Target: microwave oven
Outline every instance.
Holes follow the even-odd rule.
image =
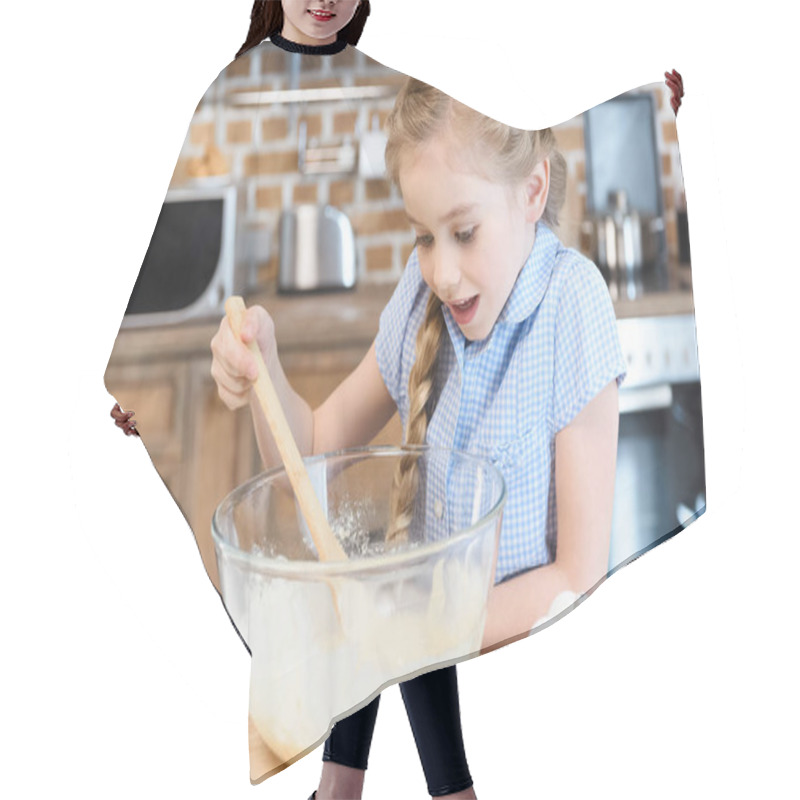
[[[166,196],[124,315],[122,327],[129,328],[180,324],[187,321],[218,318],[224,314],[224,299],[241,291],[236,269],[237,191],[235,184],[170,189]]]

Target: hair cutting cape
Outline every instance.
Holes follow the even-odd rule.
[[[473,615],[465,617],[471,594],[435,555],[420,571],[396,566],[341,579],[304,578],[302,560],[316,568],[314,551],[286,483],[258,501],[243,501],[233,521],[241,530],[215,549],[211,518],[226,496],[264,471],[248,407],[232,412],[220,401],[211,372],[210,342],[224,314],[225,297],[243,294],[248,306],[261,303],[273,316],[281,363],[295,390],[315,409],[359,362],[385,323],[384,360],[395,345],[408,361],[408,337],[390,328],[397,314],[414,307],[413,281],[414,241],[400,195],[383,174],[384,124],[405,77],[349,46],[320,54],[266,40],[224,68],[197,105],[105,375],[106,387],[123,408],[135,410],[142,442],[194,533],[203,565],[252,656],[249,717],[251,780],[260,781],[301,757],[325,739],[333,722],[368,702],[387,684],[480,653],[485,587]],[[547,363],[540,346],[530,348],[533,373],[519,372],[515,408],[520,414],[553,385],[554,357],[564,385],[578,388],[590,360],[610,354],[610,377],[620,376],[620,429],[608,571],[580,593],[561,596],[534,630],[558,618],[616,569],[678,532],[705,510],[703,437],[686,208],[674,113],[667,85],[655,84],[633,89],[553,128],[567,164],[566,201],[544,256],[572,260],[583,283],[560,288],[575,298],[576,320],[570,343]],[[551,438],[514,431],[481,453],[504,476],[507,493],[501,537],[519,536],[527,521],[544,538],[539,557],[521,562],[523,570],[544,564],[555,552]],[[324,503],[334,503],[329,487],[347,474],[352,527],[372,507],[377,520],[390,489],[391,471],[357,466],[332,472],[310,464],[311,478]],[[401,444],[405,371],[398,349],[394,389],[400,411],[375,442]],[[449,469],[431,464],[421,483],[428,493],[422,519],[444,520],[433,483]],[[497,502],[488,495],[454,523],[466,528]],[[535,492],[536,522],[513,510],[517,496]],[[471,503],[491,482],[487,471],[478,490],[472,475],[460,489]],[[521,325],[544,325],[533,304]],[[369,557],[350,548],[350,562]],[[155,536],[176,535],[156,526]]]

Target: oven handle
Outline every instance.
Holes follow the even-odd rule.
[[[672,404],[673,396],[671,385],[666,383],[647,386],[627,388],[623,386],[619,393],[619,410],[621,415],[631,413],[669,408]]]

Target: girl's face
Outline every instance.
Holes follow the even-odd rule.
[[[335,43],[338,32],[350,22],[356,11],[359,0],[281,0],[284,20],[282,35],[286,38],[299,44],[314,45]]]
[[[482,340],[490,333],[511,292],[520,271],[533,247],[536,223],[544,211],[549,183],[549,161],[539,163],[529,178],[513,185],[489,180],[475,170],[475,152],[464,152],[464,146],[449,134],[444,133],[406,153],[400,162],[399,182],[407,214],[414,229],[421,271],[426,283],[448,308],[465,337],[472,341]]]

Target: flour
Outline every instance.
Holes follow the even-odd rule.
[[[457,553],[439,554],[423,565],[333,580],[341,623],[334,607],[330,587],[326,581],[295,581],[262,577],[252,580],[249,601],[249,642],[252,653],[250,715],[262,739],[279,757],[288,760],[319,741],[326,733],[333,718],[344,715],[387,683],[432,665],[476,653],[481,644],[493,538],[484,536],[485,541],[473,541]],[[355,536],[349,543],[363,550],[369,549],[364,536]]]
[[[370,509],[364,500],[357,501],[347,500],[338,504],[335,518],[330,520],[331,529],[350,559],[366,557],[370,552],[370,540],[368,528],[369,513]]]

